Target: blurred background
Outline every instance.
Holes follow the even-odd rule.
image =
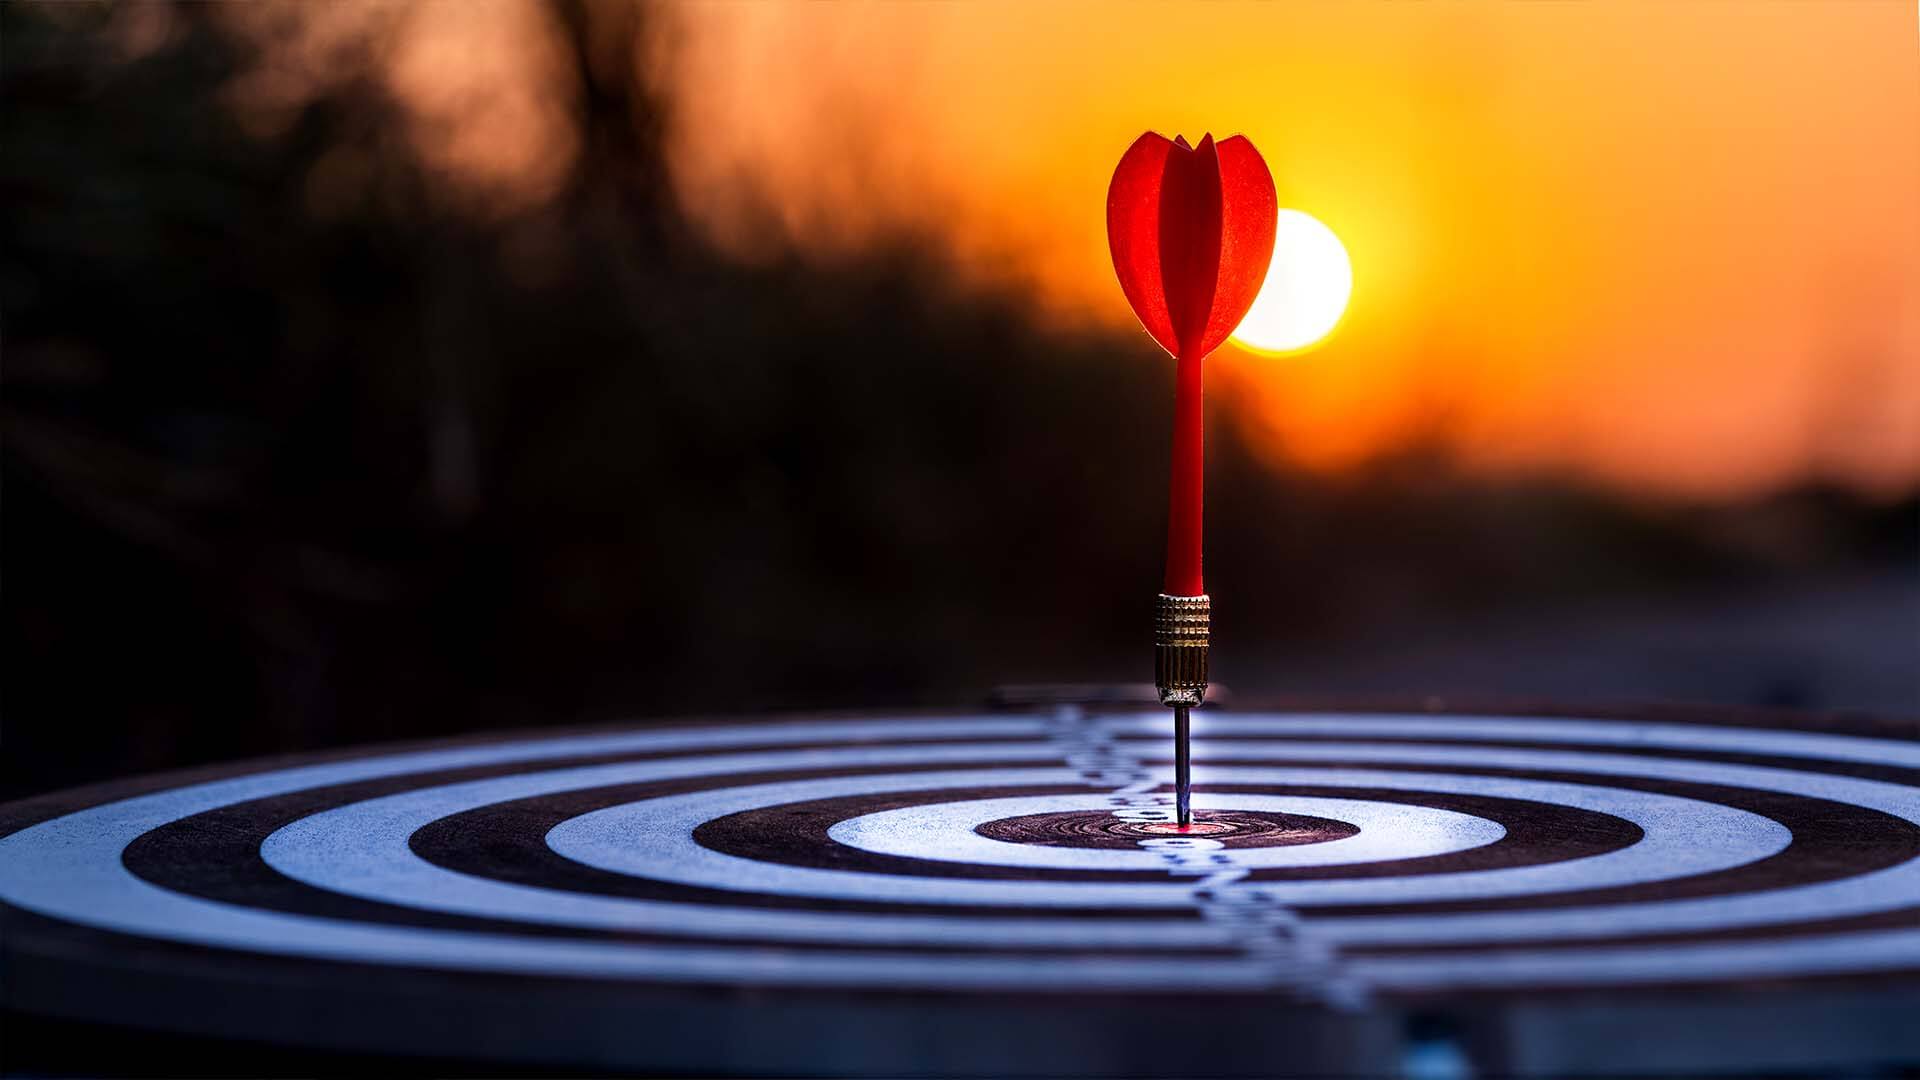
[[[1139,132],[1249,134],[1273,166],[1281,201],[1329,224],[1353,257],[1354,298],[1341,328],[1316,350],[1281,358],[1224,349],[1210,361],[1208,581],[1216,600],[1215,676],[1242,697],[1667,702],[1920,714],[1920,62],[1911,3],[1610,5],[647,5],[569,0],[0,6],[5,672],[0,797],[146,769],[344,743],[667,713],[975,705],[1002,683],[1143,681],[1162,544],[1172,368],[1131,318],[1106,258],[1103,192],[1117,157]]]

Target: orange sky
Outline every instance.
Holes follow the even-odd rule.
[[[1354,303],[1334,339],[1301,357],[1259,358],[1226,347],[1212,364],[1210,387],[1275,455],[1335,467],[1417,434],[1439,434],[1469,462],[1496,468],[1570,467],[1641,489],[1713,496],[1739,496],[1818,474],[1889,493],[1920,484],[1920,34],[1912,1],[1832,3],[1115,4],[1051,1],[1039,4],[711,4],[680,7],[659,68],[674,93],[673,158],[685,202],[730,250],[753,258],[795,243],[829,257],[901,228],[931,233],[976,278],[1028,288],[1050,318],[1132,324],[1104,250],[1104,190],[1116,159],[1138,132],[1248,134],[1269,159],[1283,204],[1313,213],[1340,234],[1355,263]]]

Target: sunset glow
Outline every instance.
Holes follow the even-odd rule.
[[[1346,250],[1330,229],[1303,211],[1283,208],[1278,214],[1274,254],[1259,296],[1229,340],[1250,350],[1266,354],[1287,354],[1303,351],[1315,345],[1333,331],[1346,310],[1353,285],[1353,270]]]
[[[1228,347],[1214,356],[1208,379],[1228,417],[1277,460],[1336,470],[1415,439],[1443,444],[1464,466],[1499,471],[1566,470],[1639,491],[1735,498],[1818,477],[1889,492],[1920,482],[1920,104],[1913,4],[1221,4],[1184,7],[1063,1],[1044,5],[886,6],[708,5],[681,7],[659,73],[669,97],[674,171],[683,205],[724,249],[751,261],[798,250],[820,259],[897,238],[935,239],[962,279],[1022,296],[1048,321],[1131,332],[1134,319],[1112,283],[1103,231],[1103,192],[1114,161],[1141,130],[1242,132],[1262,148],[1285,206],[1308,209],[1341,239],[1360,278],[1338,331],[1294,364]]]
[[[1044,5],[666,5],[649,9],[642,64],[661,103],[677,205],[721,252],[748,263],[795,257],[828,262],[893,244],[937,258],[961,287],[1015,299],[1051,327],[1131,332],[1135,322],[1111,278],[1101,216],[1111,164],[1141,130],[1244,132],[1272,166],[1281,205],[1305,209],[1335,234],[1359,276],[1344,315],[1307,362],[1280,364],[1250,349],[1222,348],[1208,370],[1228,418],[1275,461],[1338,470],[1413,442],[1443,448],[1464,467],[1497,472],[1566,471],[1632,490],[1733,499],[1818,479],[1890,494],[1920,485],[1920,79],[1912,2],[1353,5],[1340,3],[1161,5],[1062,0]],[[391,26],[384,78],[414,126],[418,154],[443,171],[448,201],[502,217],[533,213],[562,186],[582,146],[565,113],[578,88],[550,75],[551,17],[527,0],[475,0],[448,29],[440,6],[312,5],[293,21],[236,4],[231,19],[266,45],[260,70],[234,86],[234,104],[247,130],[283,131],[304,87],[330,80],[343,24]],[[308,181],[317,212],[356,192],[360,172],[349,154]],[[1305,308],[1287,307],[1304,328],[1269,331],[1274,309],[1259,309],[1239,340],[1260,350],[1307,339]]]

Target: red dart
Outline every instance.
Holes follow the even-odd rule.
[[[1191,823],[1190,794],[1189,709],[1202,703],[1207,685],[1210,607],[1202,573],[1203,453],[1203,358],[1229,336],[1252,306],[1267,272],[1275,241],[1277,198],[1270,172],[1248,139],[1236,135],[1216,145],[1209,133],[1196,147],[1149,132],[1134,142],[1117,166],[1108,195],[1108,228],[1111,253],[1122,289],[1148,333],[1176,359],[1176,392],[1165,575],[1156,613],[1156,683],[1162,703],[1174,708],[1176,821],[1183,830]]]

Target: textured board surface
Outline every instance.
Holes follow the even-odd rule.
[[[7,1008],[29,1014],[354,1053],[667,1070],[938,1072],[1400,1072],[1437,1053],[1488,1071],[1807,1069],[1920,1064],[1920,789],[1920,744],[1909,735],[1627,719],[1274,712],[1203,713],[1195,717],[1196,833],[1169,835],[1169,720],[1163,712],[1063,707],[1021,712],[664,725],[342,754],[105,786],[0,808],[0,888]],[[1200,1041],[1168,1019],[1218,1019]]]

